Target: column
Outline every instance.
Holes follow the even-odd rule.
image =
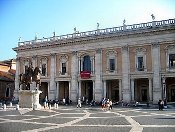
[[[95,81],[93,81],[93,100],[95,100]]]
[[[131,95],[129,80],[129,61],[128,46],[126,45],[122,47],[122,86],[123,90],[122,88],[123,94],[123,101],[126,102],[130,102],[131,100]]]
[[[163,89],[163,98],[166,99],[166,92],[167,94],[166,87],[166,79],[163,75],[162,79],[162,83],[163,87],[162,85]]]
[[[81,57],[78,57],[78,74],[80,74],[81,70]]]
[[[95,99],[96,101],[100,101],[102,98],[102,76],[101,78],[102,74],[102,53],[101,49],[97,49],[96,51],[95,58]]]
[[[134,101],[135,100],[134,93],[135,89],[134,84],[134,79],[131,79],[131,100]]]
[[[59,99],[59,80],[56,84],[56,99],[60,100]]]
[[[161,90],[161,86],[160,83],[161,85],[160,76],[160,48],[159,43],[153,43],[152,46],[152,61],[153,59],[152,63],[153,69],[152,68],[153,72],[153,103],[157,103],[159,99],[160,99],[162,94]]]
[[[149,78],[149,100],[151,103],[153,99],[152,96],[152,78]]]
[[[106,80],[104,80],[103,83],[103,97],[106,98]]]
[[[78,67],[77,69],[78,65],[78,61],[77,52],[75,51],[73,52],[72,53],[71,68],[71,78],[72,76],[71,81],[71,86],[70,95],[70,99],[74,102],[76,102],[78,97]]]
[[[122,91],[122,81],[123,80],[119,79],[119,99],[120,101],[123,100]]]
[[[70,93],[71,87],[71,81],[69,81],[69,98],[70,100],[70,96],[71,92]]]
[[[18,100],[18,96],[19,84],[20,82],[19,81],[20,67],[20,59],[18,56],[16,59],[16,68],[15,81],[15,87],[14,94],[15,100]]]
[[[94,74],[95,71],[93,70],[95,69],[94,62],[94,57],[91,57],[91,74]]]
[[[78,86],[78,97],[81,98],[81,81],[79,81],[78,84],[79,88]]]
[[[49,95],[49,99],[54,100],[55,98],[56,85],[55,78],[55,73],[56,69],[55,64],[56,63],[55,56],[56,58],[55,54],[51,54],[51,58],[50,73],[50,84]]]

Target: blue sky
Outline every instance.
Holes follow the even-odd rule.
[[[155,20],[171,19],[175,18],[175,0],[0,0],[0,61],[9,59],[16,58],[16,53],[11,48],[17,47],[19,36],[23,42],[24,41],[33,40],[37,33],[38,38],[49,37],[53,36],[53,32],[55,31],[57,35],[63,35],[73,33],[74,26],[80,32],[84,31],[95,30],[98,22],[99,24],[99,28],[106,28],[120,26],[123,24],[123,20],[125,19],[127,25],[131,24],[142,23],[151,21],[151,14],[155,14]]]

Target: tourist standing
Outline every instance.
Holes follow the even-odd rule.
[[[79,97],[78,101],[77,108],[80,107],[81,109],[81,99]]]
[[[109,110],[112,109],[112,100],[110,100],[109,103]]]

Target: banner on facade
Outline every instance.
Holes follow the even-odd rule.
[[[89,79],[90,77],[90,71],[81,71],[80,74],[81,78],[84,79]]]

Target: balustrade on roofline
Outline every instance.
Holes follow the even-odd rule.
[[[175,25],[175,19],[169,19],[167,20],[157,21],[147,22],[149,23],[144,23],[129,25],[125,25],[117,27],[101,29],[94,30],[92,31],[80,32],[76,32],[72,34],[63,35],[59,36],[55,36],[47,38],[38,39],[29,41],[19,42],[19,46],[22,45],[31,44],[35,44],[43,42],[56,41],[62,41],[70,39],[78,38],[89,37],[97,35],[105,35],[115,33],[127,31],[137,30],[144,29],[148,29],[154,27],[161,27],[166,26]]]

